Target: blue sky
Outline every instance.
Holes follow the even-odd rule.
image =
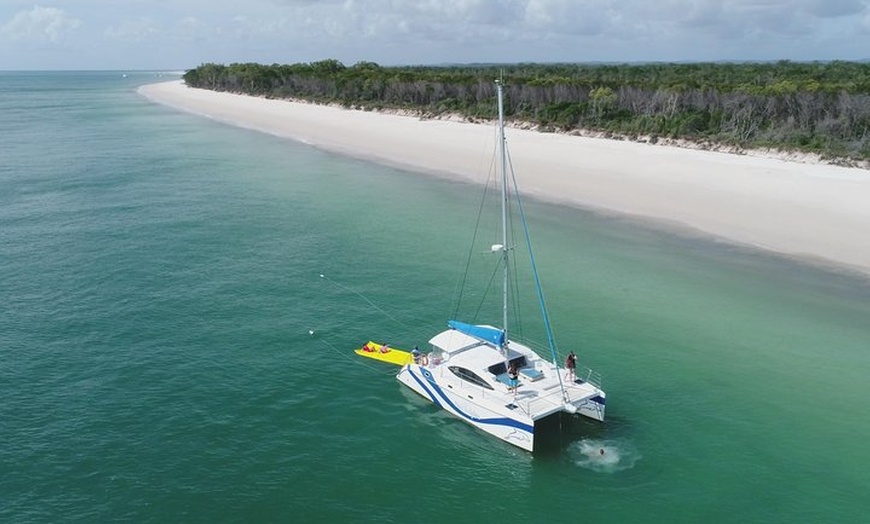
[[[4,0],[0,4],[0,69],[185,69],[207,62],[293,63],[335,58],[349,65],[362,60],[388,65],[488,62],[594,62],[758,60],[857,60],[870,58],[870,0],[58,0],[34,1]]]

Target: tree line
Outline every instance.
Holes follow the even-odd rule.
[[[832,160],[870,161],[870,64],[840,61],[803,63],[784,61],[773,63],[533,64],[384,67],[369,61],[348,66],[332,59],[309,63],[264,65],[255,63],[205,64],[185,72],[184,79],[188,86],[276,98],[290,98],[370,110],[398,109],[415,111],[424,116],[456,114],[472,119],[494,119],[494,79],[502,76],[505,86],[505,112],[510,121],[530,123],[545,131],[590,131],[637,139],[682,139],[715,145],[811,152]]]

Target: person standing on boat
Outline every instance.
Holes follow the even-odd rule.
[[[509,391],[512,391],[516,396],[518,385],[518,371],[517,366],[515,362],[511,362],[508,369],[507,373],[509,380]]]
[[[576,356],[572,350],[567,357],[565,363],[565,367],[567,371],[566,375],[566,379],[573,382],[575,380]]]

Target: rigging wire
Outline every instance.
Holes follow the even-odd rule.
[[[524,341],[523,319],[522,310],[520,303],[521,295],[520,290],[518,265],[517,262],[518,258],[517,251],[515,215],[514,213],[508,213],[508,218],[510,225],[509,229],[510,235],[509,240],[511,244],[509,254],[511,267],[515,268],[511,275],[511,279],[509,293],[513,306],[512,310],[513,316],[513,327],[512,332],[517,334],[517,337],[511,337]],[[511,174],[511,178],[514,183],[514,192],[508,192],[509,204],[513,207],[521,205],[518,199],[518,193],[513,166],[511,162],[509,149],[505,143],[505,152],[507,159],[508,168]],[[511,194],[515,197],[511,200],[510,198]],[[505,138],[506,143],[509,140]]]
[[[508,161],[511,166],[511,176],[515,191],[518,211],[519,210],[527,245],[529,249],[530,262],[534,278],[541,311],[544,321],[545,329],[553,360],[553,363],[558,370],[559,365],[556,346],[554,336],[552,332],[549,316],[537,268],[533,250],[531,246],[531,240],[525,215],[518,189],[517,180],[508,154]],[[567,395],[562,379],[561,373],[557,372],[560,389],[565,397]]]
[[[489,294],[490,290],[493,288],[493,284],[499,274],[499,269],[502,267],[500,262],[494,266],[493,271],[487,284],[472,318],[471,321],[475,321],[479,316],[480,312],[485,304],[486,298]]]
[[[476,244],[484,211],[486,207],[486,202],[491,183],[494,177],[495,155],[493,152],[487,179],[484,185],[484,190],[480,200],[476,219],[471,241],[469,245],[468,255],[466,259],[463,274],[454,291],[454,307],[449,318],[456,318],[458,314],[463,298],[466,283],[469,275],[469,271],[474,253],[474,248]],[[475,314],[475,318],[481,307],[479,304],[478,310]]]

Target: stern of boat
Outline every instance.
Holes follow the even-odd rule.
[[[589,368],[585,368],[581,372],[578,368],[578,378],[574,379],[573,383],[570,383],[568,389],[569,406],[566,406],[566,411],[573,412],[583,416],[603,423],[605,418],[606,395],[601,386],[601,378],[598,373]]]
[[[599,391],[599,394],[593,397],[578,402],[571,405],[576,408],[578,414],[591,419],[603,422],[605,417],[605,412],[606,396],[603,391]]]

